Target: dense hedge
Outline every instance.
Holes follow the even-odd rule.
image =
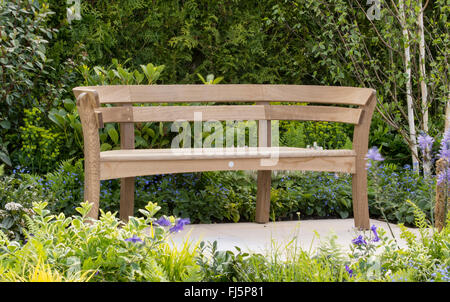
[[[187,1],[171,0],[167,1],[121,0],[111,2],[107,0],[91,1],[81,1],[82,20],[72,21],[70,25],[66,22],[65,0],[49,0],[50,6],[56,13],[50,20],[50,25],[59,29],[58,37],[53,41],[49,56],[57,62],[61,62],[79,52],[86,51],[92,65],[110,65],[112,57],[122,61],[131,58],[130,62],[134,67],[151,62],[157,65],[166,65],[166,71],[161,79],[165,83],[188,83],[199,82],[195,74],[213,73],[217,76],[224,75],[227,83],[301,83],[307,72],[307,65],[305,61],[303,37],[295,36],[285,25],[268,22],[273,6],[279,1],[236,1],[232,0],[220,1]]]

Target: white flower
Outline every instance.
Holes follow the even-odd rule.
[[[5,204],[5,209],[8,211],[20,210],[22,207],[22,205],[14,202],[10,202],[10,203]]]

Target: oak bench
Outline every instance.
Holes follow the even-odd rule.
[[[77,87],[73,89],[76,99],[84,136],[85,176],[84,199],[93,204],[89,216],[98,219],[100,187],[100,180],[121,178],[120,205],[120,218],[125,221],[134,214],[134,177],[158,174],[229,170],[257,170],[256,222],[265,223],[269,222],[271,170],[292,170],[342,172],[352,174],[353,209],[355,226],[362,229],[369,229],[369,218],[367,188],[367,173],[365,167],[365,156],[368,150],[368,138],[372,116],[376,103],[376,90],[365,88],[295,85],[222,84],[218,85],[124,85]],[[164,122],[181,120],[192,121],[197,112],[202,112],[202,119],[223,121],[240,120],[258,120],[258,146],[250,148],[245,152],[227,152],[229,148],[212,148],[207,150],[185,149],[135,149],[134,123],[159,121]],[[354,124],[353,150],[317,150],[271,146],[271,120],[325,121]],[[120,150],[100,151],[99,127],[111,122],[120,123]],[[221,103],[233,102],[227,105],[200,105],[180,106],[180,103],[204,103],[208,102]],[[137,103],[171,103],[170,106],[132,106]],[[274,105],[270,102],[295,103],[287,105]],[[277,158],[269,165],[263,161]],[[114,104],[106,108],[101,104]]]

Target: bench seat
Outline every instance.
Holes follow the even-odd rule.
[[[117,150],[100,152],[100,179],[111,179],[121,177],[128,177],[167,173],[177,173],[228,170],[298,170],[321,171],[354,173],[356,153],[354,150],[323,150],[287,147],[248,147],[244,148],[202,148],[158,149],[147,149]]]

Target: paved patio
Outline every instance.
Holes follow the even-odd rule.
[[[326,219],[324,220],[310,220],[275,222],[271,222],[266,224],[248,223],[197,224],[187,225],[184,230],[171,236],[174,244],[179,245],[189,238],[190,240],[195,242],[200,240],[213,242],[217,240],[219,250],[230,250],[235,251],[235,246],[239,246],[243,250],[261,253],[266,253],[270,251],[273,246],[278,247],[283,246],[296,237],[297,244],[304,250],[308,251],[312,251],[319,245],[320,240],[324,240],[334,232],[337,236],[337,243],[344,249],[349,249],[352,240],[364,231],[357,231],[354,226],[354,219]],[[380,221],[371,219],[370,224],[384,229],[389,237],[391,237],[387,223]],[[404,241],[400,239],[400,228],[396,225],[390,224],[394,234],[400,245],[404,245]],[[417,228],[412,231],[418,232]]]

